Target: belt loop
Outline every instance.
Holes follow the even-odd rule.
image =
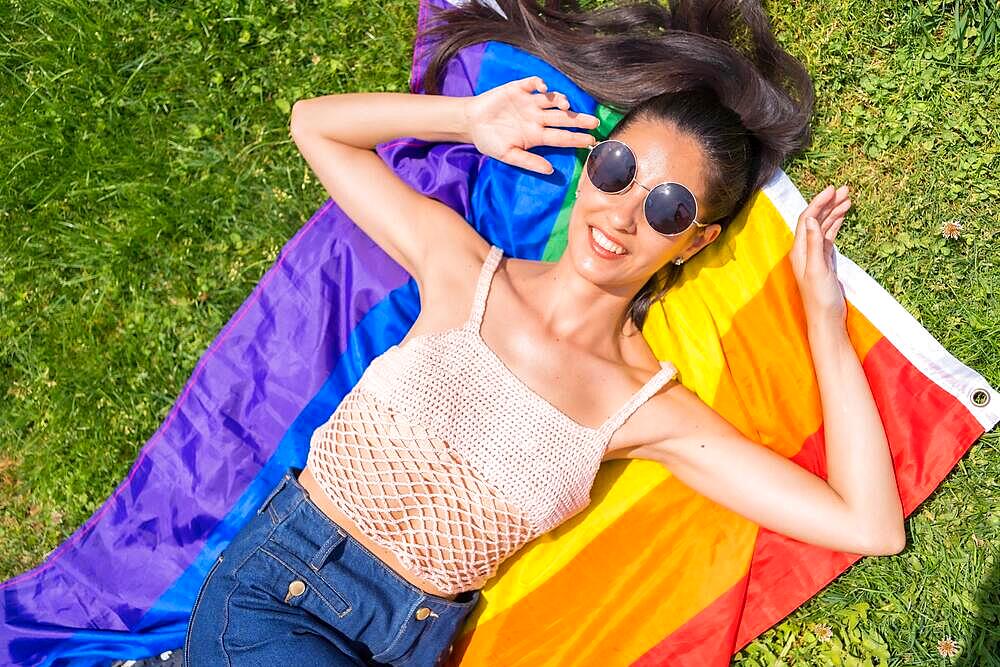
[[[314,556],[310,559],[309,564],[310,568],[314,571],[318,571],[325,563],[328,559],[334,548],[344,540],[346,536],[345,532],[339,528],[336,528],[334,533],[330,537],[317,551]]]
[[[258,509],[257,514],[262,514],[267,508],[275,497],[283,490],[290,480],[290,473],[285,472],[281,480],[268,495]]]

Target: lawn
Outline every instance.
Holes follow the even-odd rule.
[[[170,408],[198,358],[276,256],[279,248],[326,198],[287,134],[289,107],[296,99],[340,91],[406,91],[417,1],[251,2],[194,0],[185,3],[64,0],[9,0],[0,7],[0,138],[6,171],[0,181],[0,523],[0,580],[38,564],[109,495]],[[954,355],[1000,386],[1000,129],[1000,16],[982,17],[989,4],[961,3],[957,31],[954,2],[879,0],[773,2],[770,9],[780,41],[807,64],[819,94],[812,147],[785,167],[807,197],[829,182],[851,184],[856,208],[841,234],[841,249],[884,285]],[[1000,440],[995,430],[978,441],[938,490],[907,522],[908,546],[900,556],[865,559],[734,658],[737,665],[876,665],[1000,665]],[[960,656],[943,658],[937,643],[948,637],[960,642]],[[943,236],[944,224],[956,223],[957,239]]]

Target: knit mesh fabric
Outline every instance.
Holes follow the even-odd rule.
[[[479,333],[492,278],[503,254],[499,247],[492,246],[480,274],[470,317],[462,327],[413,337],[402,347],[394,345],[373,361],[327,422],[313,433],[307,464],[322,491],[375,542],[392,552],[409,572],[449,595],[482,587],[505,559],[533,538],[557,526],[586,507],[593,480],[612,434],[638,407],[676,374],[675,366],[662,360],[660,369],[626,404],[597,429],[578,424],[518,379],[484,341]]]

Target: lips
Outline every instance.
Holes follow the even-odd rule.
[[[618,239],[605,231],[604,229],[600,228],[596,228],[609,239],[616,244],[621,247],[627,249],[624,243],[623,243]]]
[[[629,254],[627,248],[623,254],[618,254],[608,250],[599,245],[594,238],[592,229],[596,229],[602,233],[604,233],[602,229],[588,226],[588,237],[592,251],[598,256],[605,259],[619,259]],[[625,246],[615,238],[605,234],[608,238],[619,246],[624,248]]]

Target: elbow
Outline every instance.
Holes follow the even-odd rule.
[[[864,555],[887,556],[898,554],[903,551],[906,545],[906,538],[903,523],[899,525],[881,529],[877,531],[865,541]]]
[[[294,103],[291,109],[289,117],[289,132],[293,138],[302,134],[304,130],[304,104],[308,101],[305,99],[300,99]]]

